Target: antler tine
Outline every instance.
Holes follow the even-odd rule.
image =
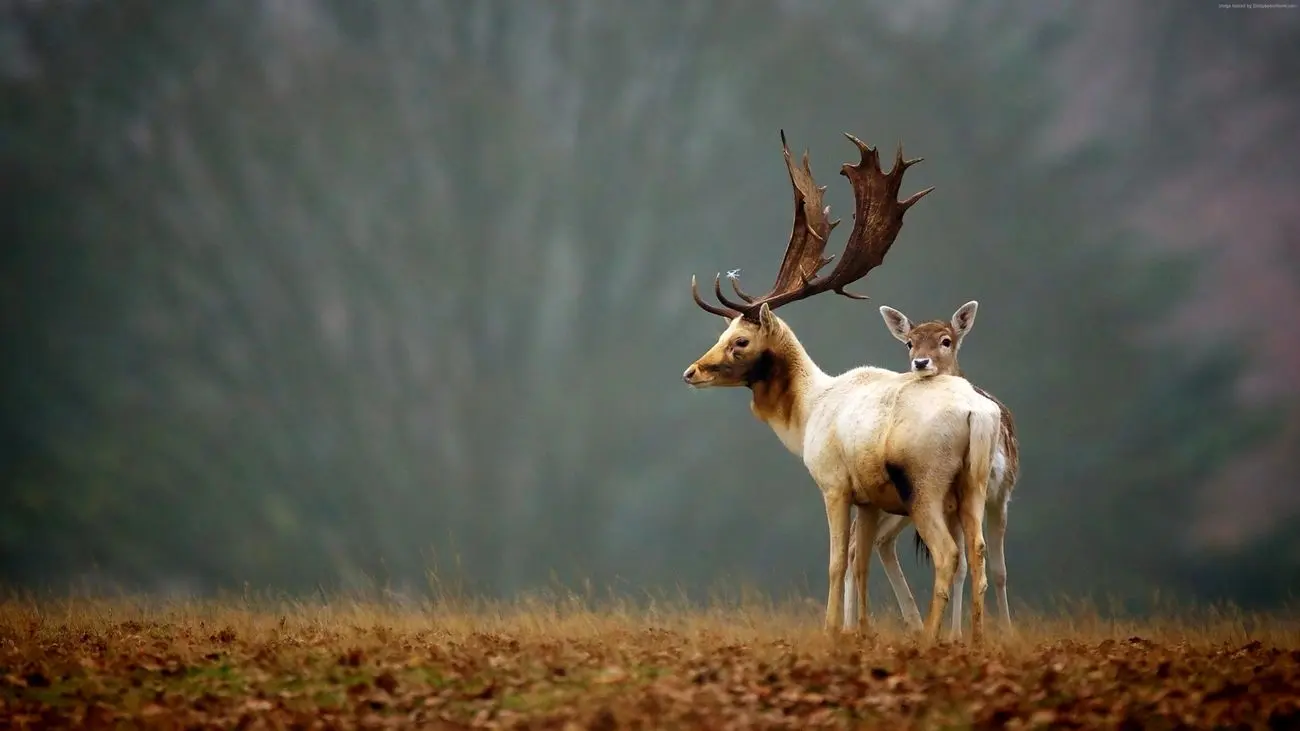
[[[741,314],[740,312],[731,310],[706,303],[700,296],[698,290],[696,277],[692,274],[691,286],[691,290],[693,298],[696,304],[705,311],[715,315],[721,316],[730,320]]]
[[[903,201],[898,202],[902,212],[905,212],[913,206],[917,202],[925,196],[932,192],[935,188],[932,186],[914,194]],[[924,158],[918,158],[915,160],[919,161]]]
[[[804,150],[799,168],[794,165],[782,131],[783,154],[795,197],[795,220],[791,236],[791,246],[798,244],[799,264],[813,263],[812,275],[834,257],[824,258],[822,254],[831,233],[841,223],[840,219],[830,220],[831,207],[823,204],[823,196],[828,186],[816,184],[810,165],[808,149]],[[806,238],[808,242],[796,241],[796,237]]]
[[[733,302],[727,299],[722,292],[720,281],[720,275],[715,276],[714,291],[716,298],[726,307],[736,311],[737,313],[743,312],[747,309],[746,305]]]
[[[815,274],[831,260],[822,256],[828,237],[841,220],[829,220],[830,207],[823,205],[823,196],[827,186],[817,186],[811,170],[808,151],[804,151],[799,165],[795,163],[783,130],[780,130],[782,151],[791,183],[795,206],[791,235],[774,284],[766,294],[752,297],[740,288],[738,277],[732,277],[732,286],[738,296],[747,303],[742,310],[749,319],[753,319],[762,303],[769,302],[769,306],[776,306],[775,298],[784,298],[805,288],[809,277]]]
[[[728,272],[728,277],[731,281],[732,287],[735,292],[741,299],[747,303],[753,303],[755,298],[741,290],[738,280],[739,279],[738,275],[739,269]]]
[[[732,278],[731,280],[733,291],[745,302],[751,304],[755,301],[755,297],[744,292],[740,289],[737,278]]]
[[[880,158],[876,147],[869,145],[850,133],[843,134],[858,147],[861,154],[861,161],[857,167],[868,169],[880,174],[888,179],[893,187],[895,196],[901,186],[902,172],[923,161],[923,157],[908,159],[904,158],[903,146],[901,142],[897,146],[894,165],[886,176],[880,164]],[[933,188],[913,196],[917,200]]]
[[[897,171],[904,171],[908,168],[923,161],[925,158],[921,157],[909,159],[905,159],[903,155],[903,146],[901,141],[898,146],[894,168],[891,171],[891,175]],[[899,179],[901,183],[901,175]]]
[[[901,228],[904,212],[931,191],[933,187],[920,192],[901,202],[896,199],[904,171],[921,159],[907,160],[902,157],[901,144],[893,168],[887,175],[881,168],[878,150],[847,132],[845,136],[860,150],[860,161],[856,164],[844,163],[840,174],[848,177],[853,188],[855,201],[854,224],[837,266],[826,276],[814,279],[810,275],[805,277],[803,288],[795,291],[779,294],[767,301],[772,308],[829,290],[854,300],[870,299],[864,295],[847,292],[845,286],[862,278],[881,263]]]
[[[816,274],[836,257],[822,256],[828,237],[841,220],[829,220],[830,207],[821,205],[826,186],[816,186],[805,149],[800,166],[795,165],[783,130],[780,131],[783,153],[793,190],[795,209],[791,235],[774,285],[768,293],[755,297],[742,291],[735,271],[728,273],[733,289],[745,304],[730,301],[722,294],[721,275],[715,276],[714,292],[723,308],[705,304],[699,297],[696,280],[692,277],[692,294],[697,304],[709,312],[730,318],[739,315],[753,321],[764,304],[772,309],[828,290],[858,301],[869,297],[844,291],[845,286],[860,279],[880,264],[899,233],[905,212],[935,188],[930,186],[900,202],[897,198],[904,172],[924,158],[905,159],[900,142],[890,173],[881,170],[878,150],[849,133],[844,135],[859,148],[860,160],[857,164],[843,163],[840,173],[849,179],[854,193],[854,223],[840,261],[828,275],[820,277]]]
[[[921,162],[924,158],[904,159],[901,142],[898,147],[893,167],[887,175],[881,168],[878,151],[847,132],[846,137],[859,148],[861,159],[857,165],[846,163],[841,167],[841,174],[848,178],[853,188],[855,203],[854,224],[839,263],[827,277],[827,288],[852,299],[869,299],[865,296],[846,292],[844,286],[860,279],[881,263],[900,231],[906,211],[935,188],[931,187],[914,194],[904,201],[896,200],[904,173],[911,166]]]
[[[858,167],[865,169],[872,169],[876,172],[883,173],[880,166],[878,150],[875,146],[869,145],[850,133],[843,134],[858,147],[860,154],[860,161]]]

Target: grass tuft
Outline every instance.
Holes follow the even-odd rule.
[[[820,630],[821,605],[798,598],[779,601],[748,591],[733,592],[704,607],[665,597],[629,599],[555,590],[500,603],[458,594],[425,601],[397,595],[358,597],[241,595],[203,602],[123,595],[110,598],[8,599],[0,603],[0,708],[15,726],[144,726],[325,724],[342,727],[384,725],[518,727],[806,727],[971,728],[1151,725],[1221,726],[1266,721],[1283,725],[1300,719],[1300,619],[1290,614],[1257,614],[1222,606],[1176,611],[1145,620],[1108,618],[1089,605],[1073,604],[1050,613],[1019,611],[1014,634],[991,632],[989,645],[977,649],[958,641],[923,647],[891,616],[878,618],[872,635],[828,637]]]

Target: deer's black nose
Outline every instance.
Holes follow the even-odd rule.
[[[931,362],[931,358],[917,358],[912,361],[913,369],[918,371],[928,368]]]
[[[688,383],[691,381],[695,374],[696,370],[695,364],[686,369],[683,375],[683,380]]]

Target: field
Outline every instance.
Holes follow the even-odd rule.
[[[603,607],[569,599],[527,600],[508,605],[441,603],[421,606],[355,601],[308,603],[231,601],[166,605],[126,599],[39,601],[11,599],[0,604],[0,726],[8,728],[287,728],[809,728],[1300,728],[1300,624],[1293,619],[1218,612],[1139,623],[1112,623],[1090,612],[1021,618],[1015,636],[995,636],[984,650],[957,643],[921,648],[886,617],[871,637],[828,638],[819,631],[819,606],[809,603],[778,606],[759,602],[709,609]]]

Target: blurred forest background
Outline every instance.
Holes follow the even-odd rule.
[[[689,279],[739,267],[754,290],[774,276],[793,215],[777,132],[784,127],[796,154],[806,146],[835,213],[847,220],[851,193],[837,169],[856,154],[841,132],[927,159],[906,178],[903,193],[938,186],[911,214],[887,262],[856,287],[871,303],[827,295],[781,311],[825,370],[906,363],[875,309],[889,303],[914,319],[945,318],[970,298],[982,305],[961,359],[970,377],[1016,410],[1024,471],[1012,509],[1008,550],[1012,601],[1036,603],[1060,593],[1137,600],[1156,592],[1263,607],[1287,601],[1300,574],[1300,326],[1300,10],[1221,9],[1216,2],[905,2],[738,0],[716,2],[279,0],[262,2],[0,1],[0,184],[4,189],[0,273],[0,581],[12,587],[120,586],[167,593],[267,587],[297,593],[370,584],[421,592],[431,572],[463,578],[466,590],[499,597],[557,582],[635,593],[656,588],[702,594],[722,580],[824,597],[826,528],[820,499],[804,468],[747,409],[747,391],[691,393],[679,375],[721,332],[690,300]],[[872,578],[875,607],[894,608],[877,561]],[[919,600],[930,595],[930,571],[907,564]]]

